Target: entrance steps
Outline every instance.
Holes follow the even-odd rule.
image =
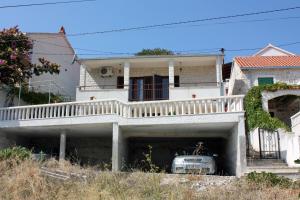
[[[251,167],[254,166],[252,167],[261,166],[279,166],[283,167],[288,165],[282,160],[278,159],[258,159],[248,158],[247,161],[247,166]]]
[[[299,175],[300,169],[299,167],[288,167],[288,166],[283,160],[273,159],[247,159],[247,167],[246,174],[256,171],[255,172],[261,173],[259,172],[266,172],[273,173],[278,175],[287,176]]]

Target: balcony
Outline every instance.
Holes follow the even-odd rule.
[[[186,100],[167,100],[143,102],[133,102],[125,103],[118,100],[97,100],[81,102],[74,102],[50,104],[2,108],[0,108],[0,120],[4,125],[6,121],[31,121],[45,119],[73,118],[80,117],[112,115],[124,118],[153,118],[177,116],[183,116],[200,115],[211,114],[226,113],[243,112],[243,96],[227,96],[229,97],[206,98]]]
[[[82,61],[81,71],[80,86],[77,91],[76,101],[81,101],[88,100],[93,97],[98,100],[103,99],[115,99],[126,102],[139,101],[174,100],[180,100],[196,98],[218,97],[223,95],[223,83],[221,77],[222,55],[213,55],[193,56],[175,55],[173,56],[137,57],[101,59],[86,59]],[[101,69],[109,71],[110,73],[103,75]]]

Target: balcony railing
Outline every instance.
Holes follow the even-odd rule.
[[[82,102],[75,102],[51,104],[38,105],[14,107],[0,108],[0,121],[9,121],[47,119],[56,118],[81,117],[84,116],[107,115],[115,115],[127,118],[145,118],[149,117],[172,116],[199,115],[206,114],[218,113],[243,112],[243,96],[229,96],[227,97],[209,98],[173,101],[165,100],[167,101],[160,101],[138,102],[125,103],[115,100],[107,100],[95,101],[97,100]]]

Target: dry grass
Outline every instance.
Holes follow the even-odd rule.
[[[12,161],[4,161],[0,162],[0,199],[13,199],[17,200],[21,199],[28,200],[42,199],[53,200],[51,199],[66,200],[76,199],[83,200],[96,200],[101,199],[105,200],[118,199],[130,200],[147,199],[175,199],[189,200],[198,199],[298,199],[299,190],[293,189],[270,188],[247,183],[245,180],[241,180],[232,185],[216,188],[212,188],[207,191],[198,192],[194,189],[191,189],[191,184],[187,183],[179,183],[175,181],[169,184],[161,184],[162,178],[166,176],[163,174],[155,174],[138,172],[130,173],[113,173],[106,171],[101,172],[96,174],[92,169],[85,169],[66,163],[60,164],[56,161],[52,160],[44,164],[49,168],[56,169],[62,169],[67,172],[85,173],[90,177],[87,182],[75,180],[61,181],[46,177],[41,174],[40,168],[41,164],[30,160],[26,160],[19,164]],[[187,176],[188,181],[201,181],[200,177]]]

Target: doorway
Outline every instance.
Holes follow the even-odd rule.
[[[143,101],[162,100],[168,100],[169,98],[169,78],[168,76],[164,76],[154,75],[155,76],[135,77],[130,78],[129,97],[129,101]]]

